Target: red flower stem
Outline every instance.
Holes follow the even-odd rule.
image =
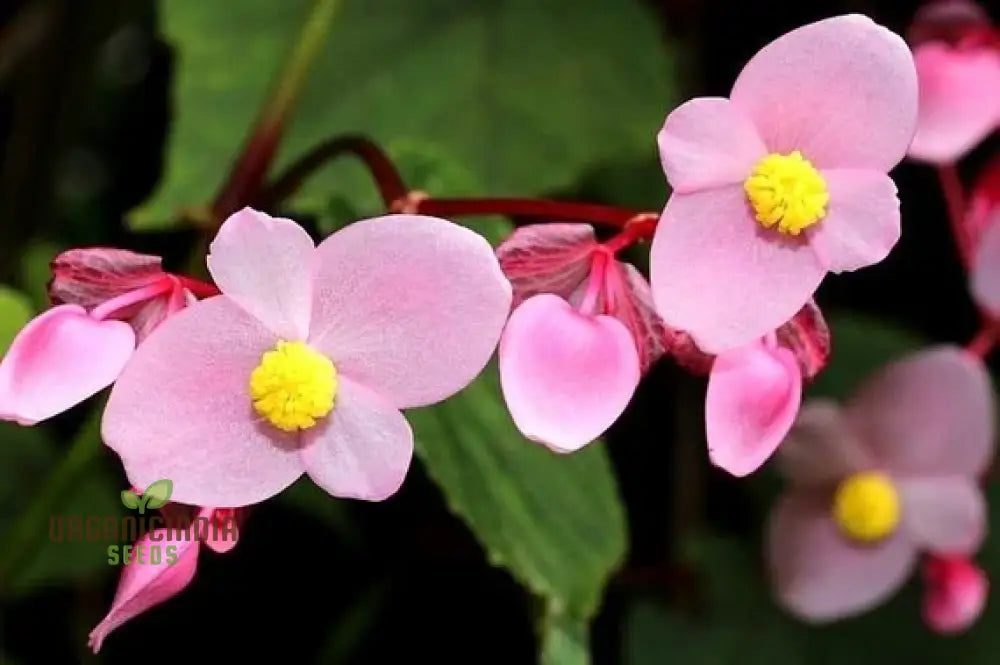
[[[532,199],[506,198],[426,198],[415,202],[405,211],[443,217],[462,216],[495,215],[529,217],[555,221],[575,221],[624,228],[634,218],[641,214],[635,211],[605,205],[575,202]]]
[[[314,0],[303,24],[297,40],[280,75],[274,83],[240,154],[236,159],[227,178],[213,200],[211,224],[213,231],[226,217],[254,200],[264,184],[267,172],[273,160],[289,119],[305,86],[308,72],[321,51],[331,24],[342,4],[342,0]]]
[[[433,198],[409,188],[391,159],[381,147],[367,137],[359,135],[347,135],[326,141],[301,157],[270,185],[263,190],[252,205],[261,209],[272,209],[294,194],[308,178],[328,162],[343,155],[349,155],[360,159],[373,178],[385,206],[389,211],[445,217],[491,215],[530,217],[552,221],[576,221],[622,228],[635,218],[656,218],[655,213],[646,213],[598,204],[515,198]],[[623,247],[644,236],[629,236],[631,240],[623,243]]]
[[[220,290],[213,284],[209,283],[187,276],[174,274],[176,275],[171,275],[180,282],[181,286],[189,291],[196,297],[200,299],[214,296],[220,294]]]
[[[609,259],[609,253],[598,251],[593,254],[587,285],[583,298],[577,309],[582,315],[589,316],[593,314],[603,287],[605,282],[605,271],[607,263]]]
[[[951,229],[963,266],[968,269],[972,255],[971,240],[964,223],[965,215],[965,196],[963,187],[956,168],[953,164],[940,166],[937,170],[947,209]]]
[[[970,341],[965,347],[966,352],[982,360],[991,352],[996,344],[998,332],[996,325],[984,325]]]
[[[639,213],[627,222],[622,232],[614,236],[604,243],[604,247],[614,255],[639,241],[651,239],[659,219],[655,213]]]
[[[389,208],[406,197],[409,191],[394,163],[378,145],[363,135],[346,135],[331,139],[319,145],[304,155],[287,168],[285,172],[263,191],[254,203],[255,208],[269,209],[293,195],[309,177],[328,162],[342,155],[351,155],[362,161],[374,179],[385,207]]]

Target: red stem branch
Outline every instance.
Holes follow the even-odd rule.
[[[296,192],[307,178],[328,162],[342,155],[351,155],[361,160],[373,177],[386,208],[391,208],[393,204],[406,196],[409,190],[391,159],[379,146],[365,136],[357,135],[346,135],[326,141],[308,152],[295,162],[272,184],[265,189],[254,203],[257,208],[268,209],[285,200]]]
[[[622,228],[640,213],[635,211],[597,204],[561,201],[507,198],[427,198],[415,201],[410,209],[421,214],[445,217],[459,216],[495,215],[530,217],[556,221],[580,221]]]
[[[412,191],[406,184],[392,160],[375,142],[362,135],[347,135],[326,141],[304,155],[293,164],[269,186],[264,189],[253,205],[262,209],[271,209],[295,193],[310,176],[328,162],[345,154],[358,158],[370,172],[385,206],[389,211],[445,217],[460,216],[495,215],[530,217],[554,221],[578,221],[623,228],[635,218],[652,214],[598,204],[515,198],[432,198],[424,194]]]
[[[998,331],[996,325],[985,324],[977,333],[973,338],[965,347],[966,352],[980,359],[984,359],[993,349],[997,341]]]
[[[965,226],[965,198],[963,186],[954,165],[942,165],[937,170],[946,205],[951,229],[963,266],[968,267],[972,257],[971,239]]]

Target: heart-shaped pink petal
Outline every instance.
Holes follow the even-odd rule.
[[[710,461],[736,476],[744,476],[756,470],[773,454],[792,426],[801,403],[801,374],[794,353],[782,347],[771,348],[759,343],[721,354],[716,358],[710,375],[706,398],[705,419]]]
[[[611,316],[590,316],[579,313],[565,300],[550,294],[541,294],[528,299],[517,308],[510,318],[500,343],[499,364],[502,390],[508,407],[516,425],[527,438],[544,444],[557,452],[573,452],[599,437],[618,417],[628,404],[640,378],[639,359],[630,332],[621,322]]]
[[[95,320],[79,305],[68,304],[54,307],[29,322],[16,337],[0,364],[0,418],[24,425],[32,425],[67,410],[111,384],[119,375],[135,348],[135,337],[132,327],[120,320]]]

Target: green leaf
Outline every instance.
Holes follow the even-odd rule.
[[[128,490],[123,490],[121,493],[121,499],[124,506],[130,509],[137,509],[140,504],[140,497],[134,493]]]
[[[326,138],[340,133],[363,132],[375,137],[396,158],[417,142],[432,144],[439,155],[465,168],[494,195],[529,195],[569,186],[586,167],[612,159],[654,154],[656,133],[674,102],[675,72],[654,16],[637,0],[507,0],[379,0],[346,3],[313,69],[277,160],[279,168]],[[145,228],[169,223],[181,208],[209,201],[238,153],[268,89],[289,50],[305,14],[307,0],[246,0],[235,7],[218,3],[168,0],[160,4],[163,30],[178,52],[172,125],[162,182],[152,198],[132,215],[135,223]],[[370,178],[354,163],[327,170],[302,192],[301,205],[322,206],[333,194],[371,193]],[[473,195],[457,182],[440,184],[434,195]]]
[[[588,645],[588,629],[585,621],[561,616],[554,616],[544,623],[543,630],[541,656],[540,661],[541,665],[587,665],[591,662]]]
[[[168,479],[162,479],[156,481],[148,486],[143,493],[143,498],[147,499],[145,507],[151,509],[156,509],[165,506],[168,502],[172,493],[173,487],[172,481]]]
[[[91,418],[82,428],[69,450],[58,450],[41,427],[24,428],[8,423],[0,423],[0,480],[0,542],[9,543],[12,536],[28,537],[17,541],[21,558],[10,579],[3,580],[5,593],[25,594],[41,587],[54,586],[85,579],[94,579],[112,569],[107,565],[106,549],[109,542],[103,538],[87,537],[87,517],[101,521],[107,518],[118,519],[123,512],[118,496],[117,483],[95,453],[102,448],[99,436],[99,418]],[[63,490],[46,498],[52,502],[43,511],[32,514],[28,532],[15,534],[14,530],[24,526],[18,517],[29,513],[49,477],[64,473]],[[55,526],[56,538],[50,537],[50,526]],[[71,521],[81,527],[79,531],[69,525]]]
[[[4,285],[0,285],[0,357],[4,354],[19,331],[24,327],[34,314],[34,309],[29,299],[17,290]]]
[[[545,603],[544,621],[558,620],[577,631],[596,612],[605,583],[624,557],[627,539],[625,521],[611,466],[602,443],[596,442],[574,454],[560,456],[524,439],[515,429],[501,397],[495,365],[491,364],[477,380],[456,396],[438,406],[408,412],[416,434],[418,455],[442,490],[452,510],[464,519],[484,546],[492,564],[504,567]]]
[[[51,306],[48,290],[48,285],[51,278],[51,261],[60,253],[60,247],[52,242],[37,240],[28,245],[22,252],[19,269],[19,282],[25,293],[31,300],[36,310],[41,311]]]

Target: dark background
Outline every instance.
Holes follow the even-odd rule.
[[[175,659],[344,663],[419,662],[533,663],[536,658],[530,599],[505,571],[491,567],[472,534],[450,511],[420,464],[415,465],[401,493],[382,504],[343,503],[346,531],[284,501],[269,501],[252,510],[238,547],[226,557],[201,556],[196,581],[179,596],[137,618],[111,635],[100,656],[104,663],[166,662]],[[0,280],[17,281],[17,268],[31,239],[53,238],[61,245],[100,243],[154,249],[176,265],[192,243],[192,232],[127,235],[121,222],[126,211],[149,194],[157,180],[170,118],[171,48],[157,39],[155,6],[151,3],[0,0]],[[637,598],[700,617],[707,574],[676,560],[676,535],[704,525],[754,549],[765,507],[753,500],[750,487],[710,468],[698,442],[702,383],[665,361],[646,378],[628,412],[607,436],[629,519],[630,547],[627,565],[612,582],[592,633],[595,663],[643,662],[688,663],[683,657],[639,660],[628,649],[631,608]],[[889,259],[870,269],[827,280],[817,296],[825,311],[849,308],[893,321],[932,340],[965,343],[975,331],[976,319],[949,233],[934,170],[905,162],[894,173],[903,201],[904,234]],[[664,41],[691,48],[687,95],[725,95],[744,62],[766,42],[799,25],[839,13],[860,11],[902,34],[919,3],[898,1],[722,2],[685,0],[648,3],[650,21],[660,21]],[[117,581],[114,573],[3,600],[0,653],[21,664],[70,663],[82,658],[86,632],[108,607]],[[144,30],[118,65],[127,69],[134,57],[149,58],[139,77],[114,90],[93,90],[88,76],[103,43],[124,20]],[[553,195],[617,203],[599,164],[580,176],[578,188]],[[660,176],[655,154],[627,167],[637,182],[657,183]],[[984,146],[960,166],[964,179],[972,179],[993,146]],[[72,432],[80,417],[70,412],[51,425]],[[117,477],[119,463],[108,453],[102,463]],[[698,639],[695,629],[671,634],[680,639]],[[876,635],[852,636],[861,647]],[[650,191],[652,206],[666,193]]]

